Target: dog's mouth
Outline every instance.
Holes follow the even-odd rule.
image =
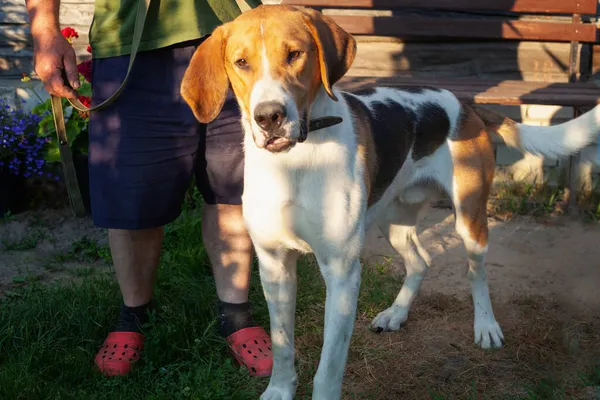
[[[274,136],[266,140],[265,149],[269,151],[274,153],[278,153],[286,151],[292,148],[296,143],[296,141],[290,139],[285,137],[278,136]]]

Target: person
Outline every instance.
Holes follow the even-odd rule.
[[[238,362],[254,376],[269,376],[272,368],[271,341],[265,330],[253,322],[248,297],[249,282],[253,255],[251,242],[242,218],[243,163],[242,136],[239,111],[231,95],[217,120],[207,125],[199,124],[179,93],[181,78],[196,48],[218,25],[232,20],[242,12],[235,0],[209,1],[162,0],[151,2],[137,56],[125,88],[116,100],[107,107],[91,113],[89,131],[89,171],[92,217],[95,224],[108,230],[110,248],[122,297],[118,320],[95,355],[95,363],[104,375],[126,375],[140,356],[145,340],[142,329],[154,304],[153,287],[164,235],[163,227],[180,216],[180,207],[193,176],[204,200],[202,215],[202,236],[212,267],[218,299],[219,330]],[[97,0],[89,36],[92,50],[92,106],[111,96],[123,81],[127,68],[137,5],[136,0]],[[68,98],[76,97],[79,84],[75,52],[59,31],[59,0],[26,0],[34,46],[34,69],[49,93]],[[261,359],[251,355],[250,348],[262,352]],[[246,1],[253,8],[261,4],[259,0]]]

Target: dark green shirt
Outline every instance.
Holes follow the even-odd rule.
[[[234,19],[242,13],[235,0],[156,0],[151,2],[144,28],[142,39],[139,49],[140,51],[156,49],[189,40],[197,39],[209,34],[218,26]],[[99,58],[110,57],[129,54],[135,21],[137,6],[137,0],[96,0],[93,20],[90,29],[90,43],[93,49],[93,58]],[[247,4],[253,8],[261,4],[261,0],[246,0]]]

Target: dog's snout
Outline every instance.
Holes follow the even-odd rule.
[[[254,114],[255,121],[261,128],[268,132],[272,131],[280,127],[287,116],[284,105],[276,102],[266,102],[257,105]]]

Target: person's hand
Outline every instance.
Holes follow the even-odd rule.
[[[51,94],[61,97],[70,98],[76,98],[78,94],[75,89],[80,87],[79,77],[74,49],[58,30],[51,29],[46,32],[38,33],[34,35],[34,67],[35,71],[42,81],[46,90]],[[64,82],[67,78],[69,86]]]

